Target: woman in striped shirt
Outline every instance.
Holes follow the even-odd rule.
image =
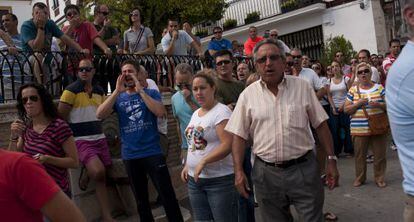
[[[385,98],[385,90],[382,85],[374,83],[371,80],[372,71],[370,65],[364,62],[362,62],[356,66],[356,72],[359,82],[350,88],[345,103],[345,112],[351,115],[351,132],[355,153],[355,158],[356,178],[353,184],[356,187],[361,186],[366,181],[366,158],[368,147],[371,147],[374,157],[374,176],[376,185],[381,188],[385,187],[384,177],[386,168],[386,154],[387,134],[379,135],[372,135],[368,122],[368,119],[363,110],[363,106],[366,109],[368,116],[386,112]]]
[[[30,155],[44,165],[45,169],[67,195],[70,196],[70,192],[68,168],[77,168],[79,164],[76,146],[72,132],[67,123],[58,117],[56,107],[51,96],[42,85],[35,83],[30,83],[21,87],[17,96],[17,106],[19,119],[14,121],[11,125],[11,133],[9,149],[14,150],[19,150]]]

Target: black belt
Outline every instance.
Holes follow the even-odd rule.
[[[267,166],[269,166],[281,168],[287,168],[294,165],[307,161],[307,155],[311,152],[311,150],[309,151],[303,155],[295,159],[284,161],[277,162],[273,162],[273,163],[265,161],[259,157],[257,155],[257,159],[262,162]]]

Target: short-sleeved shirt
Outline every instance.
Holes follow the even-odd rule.
[[[305,154],[314,147],[314,141],[312,133],[310,129],[310,124],[315,128],[328,119],[328,116],[322,107],[309,83],[302,79],[292,76],[285,76],[283,80],[278,87],[278,93],[277,97],[268,89],[265,82],[261,80],[254,82],[245,89],[240,96],[236,106],[228,123],[225,130],[243,138],[244,140],[253,139],[252,151],[255,155],[268,162],[286,161],[297,158]]]
[[[119,34],[117,30],[114,27],[110,26],[106,26],[104,27],[100,25],[94,24],[95,27],[98,32],[100,32],[103,27],[105,30],[103,37],[102,35],[101,37],[103,41],[110,39]],[[94,53],[103,53],[103,51],[96,45],[94,45],[93,50]],[[117,47],[116,45],[106,45],[113,51],[111,52],[116,53]]]
[[[105,98],[103,89],[98,85],[93,85],[92,90],[91,96],[85,92],[84,86],[79,79],[68,86],[67,86],[62,95],[59,101],[72,106],[72,108],[68,119],[69,125],[73,132],[75,140],[82,140],[93,141],[101,139],[105,137],[102,130],[102,121],[96,118],[96,113],[97,109],[103,102]]]
[[[114,109],[118,114],[122,145],[122,158],[126,160],[142,158],[160,154],[162,153],[159,143],[159,136],[157,126],[157,117],[148,108],[142,98],[138,93],[129,94],[126,91],[118,96],[114,105]],[[156,90],[148,89],[144,89],[145,93],[155,100],[161,102],[161,95]]]
[[[348,91],[347,87],[347,83],[349,80],[349,78],[348,77],[344,77],[340,80],[342,81],[338,84],[335,84],[335,83],[331,78],[329,82],[330,91],[332,98],[333,101],[336,108],[342,107],[346,99]]]
[[[310,83],[311,87],[315,90],[313,91],[317,91],[323,87],[322,81],[320,79],[316,73],[316,72],[309,68],[302,68],[301,72],[299,73],[298,77],[303,79]]]
[[[87,21],[83,21],[79,26],[74,29],[69,37],[70,37],[82,47],[80,48],[87,49],[88,49],[91,53],[93,49],[93,42],[95,38],[99,37],[98,33],[94,25]],[[65,25],[62,29],[63,33],[64,32],[70,27]],[[70,47],[69,51],[76,51],[76,50],[72,48],[72,50]]]
[[[196,110],[193,114],[189,123],[185,131],[185,133],[188,143],[188,150],[187,159],[188,173],[190,176],[194,176],[194,171],[199,162],[206,156],[215,150],[221,143],[217,134],[216,126],[225,120],[229,119],[231,115],[231,111],[225,104],[217,103],[214,107],[203,116],[199,116],[200,109]],[[232,155],[230,154],[218,161],[206,165],[199,176],[201,178],[211,178],[229,175],[234,173],[233,166]]]
[[[157,123],[158,131],[162,134],[167,135],[168,131],[168,119],[165,115],[164,117],[158,117],[157,119]],[[150,79],[146,79],[147,84],[148,84],[147,88],[155,90],[160,93],[160,91],[157,85],[154,80]]]
[[[383,104],[385,104],[384,98],[385,94],[385,90],[381,84],[375,84],[372,88],[368,89],[364,89],[360,88],[361,97],[358,95],[357,86],[354,86],[349,89],[347,96],[347,100],[351,102],[352,104],[357,102],[362,98],[363,99],[368,99],[369,102],[377,102]],[[368,124],[368,120],[364,113],[362,108],[360,106],[356,111],[351,117],[351,125],[350,123],[351,131],[351,135],[358,136],[367,136],[371,135],[371,131]],[[384,112],[382,109],[378,108],[371,107],[369,104],[365,106],[368,115],[378,114]]]
[[[24,144],[23,151],[31,156],[33,156],[39,153],[41,154],[54,156],[57,157],[62,158],[66,156],[66,154],[62,146],[67,139],[73,135],[73,134],[69,126],[64,120],[60,119],[53,119],[49,124],[44,131],[40,134],[34,131],[32,126],[27,127],[25,132],[23,136],[24,140]],[[45,163],[44,166],[46,170],[49,174],[55,181],[60,187],[66,193],[70,192],[69,177],[67,169],[63,168],[53,165]]]
[[[389,55],[383,60],[382,67],[385,72],[388,73],[388,71],[393,63],[395,62],[397,58],[390,54],[391,55]]]
[[[216,84],[218,100],[222,103],[227,105],[232,103],[236,103],[242,91],[244,90],[245,86],[242,82],[236,81],[228,81],[217,78],[216,80]]]
[[[253,50],[256,44],[264,39],[263,37],[259,36],[258,36],[254,39],[252,39],[249,37],[244,44],[244,51],[246,56],[251,56],[253,52]]]
[[[189,122],[190,122],[193,111],[189,104],[186,102],[182,92],[178,91],[172,96],[171,100],[172,110],[174,117],[178,119],[179,123],[180,132],[182,140],[181,148],[185,149],[189,148],[188,147],[187,141],[185,135],[185,130]],[[192,101],[196,104],[197,104],[195,100],[194,96],[191,96]]]
[[[230,41],[226,39],[217,40],[213,38],[208,44],[208,50],[213,50],[217,51],[224,50],[232,50],[232,45]]]
[[[414,173],[413,169],[414,163],[414,139],[413,135],[414,129],[414,87],[414,67],[412,64],[414,53],[414,42],[409,40],[401,52],[397,60],[393,64],[389,70],[387,81],[386,91],[387,110],[394,141],[398,148],[398,155],[402,168],[404,180],[403,181],[403,188],[406,194],[414,196]]]
[[[148,48],[148,38],[152,38],[153,34],[150,28],[146,27],[145,27],[141,25],[140,29],[136,31],[135,31],[131,28],[130,28],[124,32],[124,44],[128,43],[129,47],[129,49],[128,47],[130,53],[139,52],[144,50]],[[138,43],[137,43],[139,35],[142,32],[141,37]]]
[[[175,42],[174,44],[174,48],[173,55],[188,55],[187,48],[187,46],[191,44],[194,41],[189,34],[182,30],[179,30],[178,38]],[[162,38],[161,43],[164,53],[166,53],[170,45],[171,40],[172,42],[172,37],[170,33],[168,33]]]
[[[41,210],[47,202],[49,202],[60,190],[59,188],[53,180],[39,163],[32,158],[22,153],[7,151],[0,149],[0,212],[2,221],[24,221],[43,222],[43,216]]]
[[[29,46],[28,42],[35,39],[37,35],[37,28],[32,19],[26,21],[22,24],[21,31],[21,36],[23,52],[24,51],[32,52],[34,50]],[[51,20],[47,20],[45,27],[44,34],[45,32],[44,48],[42,48],[46,51],[50,51],[52,43],[52,39],[53,37],[60,38],[62,37],[64,33],[63,33],[55,23],[55,22]]]

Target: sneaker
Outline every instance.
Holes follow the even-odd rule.
[[[373,163],[374,161],[374,156],[372,155],[367,155],[366,160],[367,163]]]
[[[393,150],[396,151],[397,150],[397,146],[394,144],[393,144],[389,147]]]

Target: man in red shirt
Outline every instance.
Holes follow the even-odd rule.
[[[391,66],[397,58],[401,50],[401,44],[399,40],[397,39],[393,39],[389,42],[389,46],[390,54],[383,60],[382,65],[383,69],[385,72],[385,74],[388,74],[388,71]]]
[[[42,166],[37,161],[22,153],[12,152],[0,149],[0,213],[2,221],[25,221],[42,222],[44,216],[52,221],[67,222],[77,221],[82,222],[86,221],[84,217],[80,211],[60,189],[54,181],[46,172]]]
[[[245,55],[249,57],[251,57],[253,56],[252,52],[254,48],[257,43],[264,39],[263,37],[257,35],[257,29],[255,26],[251,26],[250,28],[249,26],[249,37],[244,44]]]

